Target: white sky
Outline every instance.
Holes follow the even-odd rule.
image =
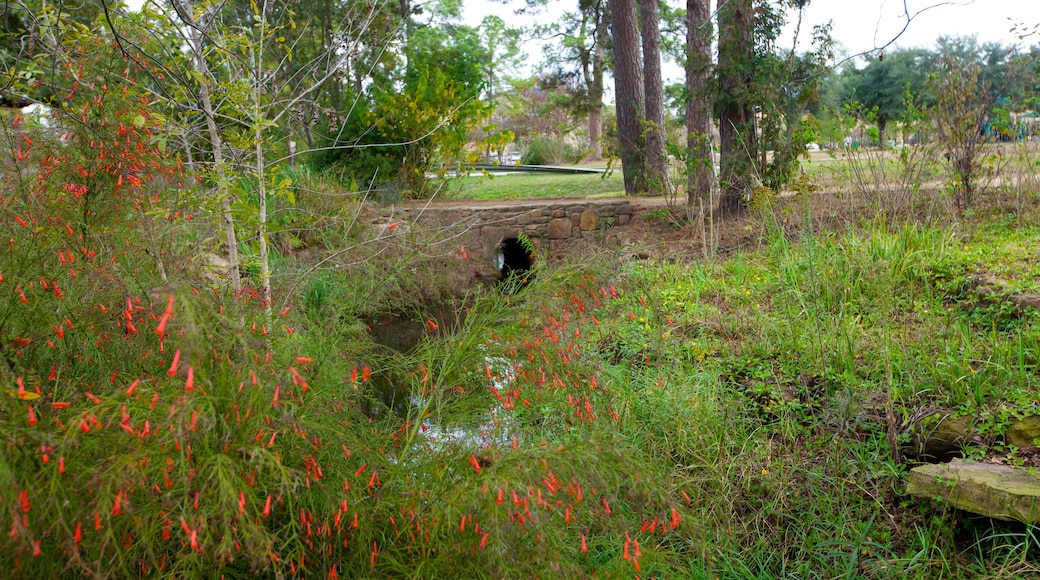
[[[939,36],[977,36],[979,42],[996,41],[1006,44],[1019,44],[1019,39],[1009,31],[1015,23],[1031,26],[1040,24],[1040,0],[811,0],[804,10],[799,49],[807,48],[814,25],[833,21],[832,35],[850,56],[885,46],[895,38],[894,44],[888,49],[917,47],[932,48]],[[549,14],[537,17],[517,16],[512,11],[524,4],[524,0],[513,0],[508,4],[486,0],[464,0],[464,19],[467,24],[478,25],[486,14],[498,14],[511,26],[524,26],[536,21],[545,22],[552,18],[559,18],[564,10],[575,10],[577,0],[549,0]],[[530,42],[525,45],[529,66],[535,68],[541,59],[538,42]],[[666,73],[672,81],[681,80],[681,71],[676,67],[666,67]],[[685,0],[668,0],[672,6],[685,6]],[[781,45],[788,47],[792,44],[789,36]],[[1026,41],[1036,44],[1040,39],[1035,36]],[[907,27],[907,12],[913,17]],[[793,21],[797,18],[792,11],[789,19]]]
[[[998,41],[1004,44],[1018,44],[1019,40],[1009,30],[1017,23],[1029,26],[1040,24],[1040,0],[858,0],[812,0],[804,11],[806,22],[817,24],[833,20],[832,36],[839,41],[853,54],[881,47],[897,37],[905,26],[906,32],[896,40],[894,46],[932,48],[939,36],[965,36],[976,35],[980,42]],[[907,26],[907,11],[913,18]]]

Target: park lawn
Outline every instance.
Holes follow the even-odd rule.
[[[545,174],[539,173],[489,174],[452,178],[447,179],[449,196],[453,199],[466,200],[527,199],[558,197],[611,197],[624,195],[624,183],[620,171],[609,171],[602,174]]]

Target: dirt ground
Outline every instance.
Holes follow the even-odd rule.
[[[715,220],[713,228],[709,220],[703,229],[695,212],[689,216],[684,202],[660,198],[632,198],[633,213],[631,221],[623,226],[616,226],[583,238],[575,238],[566,242],[564,254],[592,250],[618,252],[622,259],[646,259],[680,261],[697,260],[706,255],[725,255],[739,249],[747,249],[757,246],[761,238],[760,218],[747,214]]]

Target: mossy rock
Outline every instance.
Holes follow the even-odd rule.
[[[1028,470],[1005,465],[961,460],[955,460],[950,463],[922,465],[911,470],[908,477],[907,492],[911,496],[942,501],[962,510],[1000,520],[1013,521],[1035,524],[1040,523],[1040,476]]]
[[[963,450],[966,446],[981,443],[982,437],[974,428],[975,419],[969,416],[955,416],[948,414],[933,415],[927,420],[914,425],[914,435],[912,439],[913,447],[904,449],[904,453],[908,456],[924,460],[946,460],[961,456]]]
[[[1008,444],[1013,445],[1021,449],[1026,449],[1037,447],[1037,441],[1040,440],[1040,416],[1028,416],[1014,422],[1008,427],[1005,437]]]

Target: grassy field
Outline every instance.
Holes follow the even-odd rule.
[[[528,199],[550,197],[608,197],[624,195],[624,183],[620,171],[611,171],[604,174],[571,175],[527,173],[474,175],[466,177],[451,178],[447,180],[445,192],[448,198],[460,200]]]
[[[465,177],[449,178],[445,180],[442,196],[449,199],[482,201],[500,199],[532,199],[544,197],[607,197],[624,195],[623,177],[618,166],[601,175],[574,175],[526,173],[504,174],[475,174]],[[897,181],[907,165],[900,162],[898,152],[881,150],[861,150],[850,156],[842,151],[835,154],[823,151],[807,153],[807,157],[801,161],[801,171],[818,181],[821,186],[829,187],[861,181]],[[672,176],[676,187],[683,188],[682,177],[678,173]],[[935,174],[937,167],[930,161],[922,170],[927,169],[929,175]],[[914,158],[915,167],[922,164]]]
[[[868,149],[808,152],[800,162],[800,171],[816,181],[824,189],[858,188],[867,191],[877,186],[884,188],[911,188],[923,185],[935,188],[942,186],[946,168],[936,149],[929,147],[907,147],[891,149]],[[606,197],[624,195],[624,186],[619,166],[602,175],[513,174],[476,174],[466,177],[449,178],[444,181],[443,197],[458,200],[531,199],[543,197]],[[1031,144],[989,145],[986,150],[986,170],[981,173],[983,186],[995,182],[994,170],[1008,175],[1034,171],[1035,147]],[[672,175],[676,187],[683,188],[682,175]]]
[[[913,462],[901,459],[920,426],[907,419],[927,409],[944,409],[979,420],[979,428],[998,441],[1007,417],[1036,411],[1040,393],[1037,371],[1040,354],[1040,317],[1036,311],[1020,311],[997,297],[973,293],[971,280],[983,273],[997,273],[1018,290],[1040,291],[1035,261],[1029,249],[1040,245],[1040,228],[1019,228],[1012,219],[997,219],[961,236],[939,228],[908,226],[809,236],[797,245],[773,236],[763,252],[742,254],[714,264],[639,263],[622,268],[620,298],[596,313],[601,322],[588,337],[613,388],[629,396],[621,429],[641,443],[646,463],[668,471],[666,478],[688,502],[697,557],[673,555],[675,568],[654,570],[663,576],[747,578],[848,578],[1023,577],[1038,573],[1037,531],[970,519],[939,504],[902,497],[902,478]],[[975,445],[968,456],[1015,458],[1013,449]]]
[[[623,177],[618,166],[601,175],[573,175],[526,173],[504,174],[476,174],[445,179],[441,197],[456,200],[532,199],[544,197],[607,197],[624,195]],[[897,151],[874,150],[860,150],[854,154],[822,152],[808,153],[806,158],[801,160],[801,171],[815,180],[823,187],[833,188],[858,182],[895,182],[901,180],[907,169],[907,161],[901,162]],[[933,179],[939,168],[932,161],[926,162],[913,157],[910,161],[914,178],[921,176]],[[675,186],[681,189],[686,185],[677,171],[672,177]]]

